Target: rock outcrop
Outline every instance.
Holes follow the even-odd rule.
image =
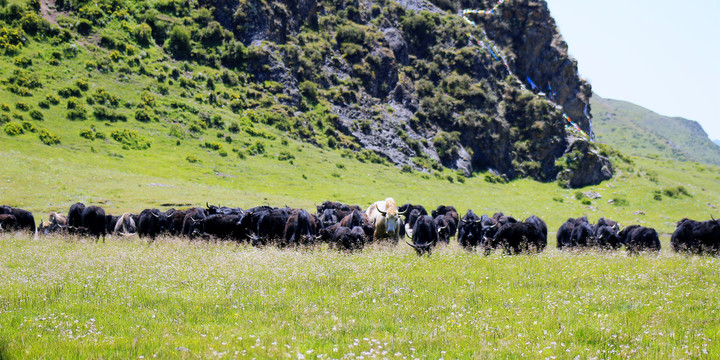
[[[543,181],[559,179],[574,187],[597,183],[613,176],[609,160],[596,153],[588,141],[577,141],[566,128],[568,124],[561,115],[566,114],[592,137],[589,102],[592,87],[577,74],[577,62],[571,58],[544,1],[518,0],[505,2],[494,14],[473,17],[477,27],[467,24],[457,13],[467,2],[411,0],[377,2],[373,1],[335,2],[311,0],[247,0],[243,1],[215,0],[207,2],[215,8],[216,20],[235,33],[248,48],[245,67],[257,81],[274,81],[283,84],[283,102],[298,108],[305,106],[299,90],[301,82],[315,82],[321,96],[338,117],[337,130],[356,141],[362,148],[376,152],[397,165],[408,165],[418,170],[429,171],[440,164],[470,174],[477,170],[492,170],[508,178],[529,177]],[[558,160],[572,151],[581,163],[569,173],[567,168],[557,166]],[[474,1],[472,7],[479,9],[491,8],[496,1]],[[530,88],[530,79],[538,86],[534,93]],[[507,59],[507,69],[497,55]],[[488,46],[501,53],[496,55]]]

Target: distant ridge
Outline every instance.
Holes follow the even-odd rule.
[[[664,116],[642,107],[625,101],[606,99],[593,93],[591,101],[594,118],[592,124],[598,142],[606,143],[622,151],[633,155],[644,156],[656,156],[670,159],[720,165],[720,141],[712,142],[699,123],[685,118]]]
[[[714,140],[713,142],[718,145],[720,146],[720,140]]]

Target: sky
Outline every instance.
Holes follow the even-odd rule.
[[[546,0],[551,11],[569,48],[570,55],[577,59],[580,75],[591,83],[595,93],[604,98],[629,101],[665,116],[678,116],[699,122],[712,139],[720,139],[720,13],[720,0],[688,0],[684,1],[646,0]]]

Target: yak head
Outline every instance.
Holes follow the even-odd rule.
[[[385,208],[384,212],[377,204],[375,204],[376,208],[381,215],[385,218],[386,229],[386,233],[394,235],[399,233],[400,220],[399,216],[404,215],[404,212],[399,212],[394,200],[391,198],[387,198],[385,201]]]

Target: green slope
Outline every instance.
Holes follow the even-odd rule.
[[[628,102],[603,98],[594,93],[591,101],[593,112],[593,128],[595,132],[597,141],[608,144],[626,153],[639,156],[654,156],[682,161],[692,161],[720,165],[720,147],[713,143],[703,129],[697,122],[677,117],[666,117],[634,104]]]

